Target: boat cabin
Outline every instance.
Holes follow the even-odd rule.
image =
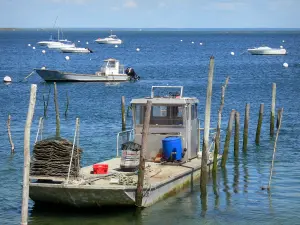
[[[115,35],[111,35],[107,38],[116,39],[117,39],[119,38]]]
[[[124,66],[120,64],[120,62],[118,60],[111,58],[104,60],[100,70],[101,74],[103,74],[107,76],[109,75],[113,75],[124,74]]]
[[[169,139],[167,138],[176,139],[180,139],[181,146],[179,154],[183,156],[178,159],[183,162],[193,158],[197,157],[198,148],[200,143],[199,139],[198,128],[199,123],[197,114],[198,110],[198,99],[193,97],[183,97],[183,86],[152,86],[151,97],[149,97],[134,99],[131,102],[133,113],[134,142],[140,144],[142,140],[142,132],[146,108],[146,104],[148,100],[152,100],[152,105],[149,129],[148,140],[145,155],[147,161],[153,161],[158,154],[163,154],[163,143]],[[167,94],[165,95],[155,94],[154,90],[158,90],[162,92],[163,88]],[[181,91],[177,92],[170,92],[170,89],[176,89]]]

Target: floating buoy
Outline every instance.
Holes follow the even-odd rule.
[[[45,54],[47,52],[44,50],[42,50],[42,53]]]
[[[280,46],[281,50],[283,47],[284,46]]]
[[[31,48],[34,50],[37,48],[33,47]]]
[[[184,40],[179,40],[182,42]]]
[[[28,44],[29,48],[31,45],[32,44]]]
[[[87,46],[89,43],[90,42],[86,42]]]
[[[285,41],[286,40],[282,40],[283,44]]]
[[[117,46],[119,45],[115,45],[115,48],[119,47]]]
[[[235,53],[233,52],[229,53],[232,55],[235,55]]]
[[[47,68],[44,66],[40,69],[45,70]]]
[[[287,68],[288,67],[288,63],[283,63],[283,67]]]
[[[193,44],[194,44],[194,42],[190,42]]]
[[[141,50],[138,48],[135,50],[139,52]]]
[[[78,40],[78,43],[80,43],[80,40]]]
[[[71,59],[70,58],[69,56],[65,56],[65,58],[67,61]]]
[[[200,41],[200,45],[203,45],[202,41],[201,43]]]
[[[8,82],[12,82],[12,81],[11,77],[7,76],[5,76],[3,80],[3,82],[10,83]]]

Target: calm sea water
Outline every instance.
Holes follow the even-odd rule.
[[[84,150],[82,164],[87,165],[115,156],[115,142],[116,134],[121,128],[120,100],[122,95],[126,96],[127,105],[133,97],[149,96],[151,85],[184,85],[184,96],[194,96],[200,99],[199,115],[203,125],[209,57],[215,55],[215,73],[213,89],[212,126],[216,126],[217,110],[219,106],[221,85],[229,75],[230,79],[226,95],[222,126],[225,131],[230,111],[234,108],[240,112],[243,122],[245,103],[251,103],[248,153],[240,153],[238,162],[233,161],[233,148],[230,149],[229,159],[226,169],[218,171],[217,180],[209,179],[207,203],[200,200],[199,182],[176,195],[140,212],[118,209],[85,213],[65,211],[55,211],[37,206],[30,202],[30,224],[198,224],[300,224],[299,212],[300,190],[299,154],[300,124],[299,120],[300,104],[299,96],[300,86],[300,32],[250,32],[246,33],[218,32],[134,32],[124,31],[115,33],[125,41],[119,47],[95,44],[92,40],[109,35],[105,32],[89,31],[65,31],[66,38],[76,41],[77,45],[90,47],[95,53],[87,55],[70,55],[70,61],[65,60],[65,54],[46,49],[46,54],[42,54],[42,48],[36,45],[38,41],[47,39],[50,35],[43,31],[14,31],[0,32],[0,80],[6,75],[11,76],[14,82],[10,85],[0,84],[0,224],[16,224],[20,223],[21,205],[21,190],[23,159],[23,134],[29,98],[30,84],[38,84],[38,94],[30,141],[34,141],[39,117],[43,115],[43,97],[53,85],[47,84],[36,74],[28,78],[27,82],[21,82],[33,69],[43,67],[78,72],[94,73],[105,58],[112,57],[119,59],[126,65],[133,67],[142,78],[139,82],[110,85],[99,83],[58,83],[62,136],[72,140],[76,117],[80,117],[80,145]],[[284,107],[283,123],[278,142],[271,192],[261,190],[261,186],[267,186],[274,142],[268,135],[271,98],[271,88],[274,81],[277,85],[277,97],[276,108]],[[285,46],[289,53],[285,56],[252,56],[245,52],[247,48],[264,44],[273,47]],[[260,102],[265,104],[265,112],[260,146],[254,145],[254,139]],[[53,97],[49,105],[48,117],[45,121],[45,137],[53,136],[55,132],[55,119]],[[8,114],[12,115],[11,130],[16,152],[11,156],[6,126]],[[66,103],[66,92],[70,98],[68,117],[63,116]],[[285,61],[290,65],[287,69],[282,66]],[[140,52],[135,51],[140,47]]]

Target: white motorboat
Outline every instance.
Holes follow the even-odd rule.
[[[70,48],[74,48],[75,46],[75,44],[73,42],[69,41],[66,39],[64,40],[60,40],[57,42],[50,43],[46,46],[50,49],[57,49]]]
[[[119,63],[119,61],[115,59],[110,58],[105,60],[102,66],[99,71],[95,72],[95,74],[79,74],[68,72],[64,72],[56,70],[49,70],[44,68],[42,69],[35,69],[39,76],[46,81],[62,81],[67,82],[65,81],[96,82],[119,82],[132,80],[133,81],[139,80],[139,77],[132,68],[128,68],[125,70],[123,65]]]
[[[67,53],[93,53],[93,51],[92,50],[88,48],[72,47],[66,47],[59,49],[62,51],[60,52]]]
[[[257,47],[248,49],[247,51],[253,55],[283,55],[287,54],[287,53],[286,49],[282,48],[272,48],[265,46],[261,46],[263,47]]]
[[[122,44],[122,40],[120,39],[115,35],[114,36],[111,32],[111,35],[105,38],[99,38],[94,41],[98,43],[101,44]]]

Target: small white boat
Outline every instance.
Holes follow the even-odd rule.
[[[53,42],[48,44],[47,47],[50,49],[56,49],[71,48],[75,47],[75,44],[72,42],[65,39],[66,40],[61,40],[57,42]]]
[[[93,51],[92,50],[88,48],[72,47],[67,47],[59,49],[62,51],[60,52],[67,53],[93,53]]]
[[[283,55],[287,54],[287,53],[286,49],[282,48],[271,48],[266,46],[262,46],[262,47],[253,48],[246,50],[253,55]]]
[[[64,72],[56,70],[40,69],[35,69],[39,76],[46,81],[61,81],[65,82],[69,81],[74,82],[76,81],[81,82],[122,82],[131,80],[134,81],[139,80],[139,77],[132,68],[128,68],[125,70],[123,65],[119,63],[119,61],[115,59],[110,58],[105,60],[102,66],[99,71],[95,72],[95,74],[79,74],[68,72]]]
[[[99,38],[94,41],[97,42],[99,44],[122,44],[122,40],[120,39],[115,35],[112,35],[111,33],[111,35],[105,38]]]

